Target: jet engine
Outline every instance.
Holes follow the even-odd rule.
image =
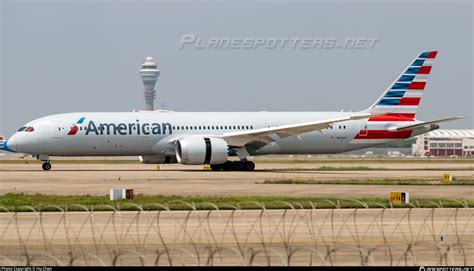
[[[223,163],[227,161],[228,153],[228,149],[227,142],[221,138],[203,137],[185,137],[176,141],[175,150],[176,156],[178,163],[185,164],[193,165],[204,164],[218,164]]]
[[[138,157],[141,163],[148,164],[162,164],[177,163],[177,159],[176,159],[175,155],[143,155]]]

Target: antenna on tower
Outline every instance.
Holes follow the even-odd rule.
[[[157,80],[161,72],[157,69],[157,65],[153,57],[146,57],[145,61],[142,65],[140,71],[140,75],[145,88],[144,93],[145,105],[144,110],[150,111],[154,110],[154,100],[156,96],[156,93],[154,89]]]

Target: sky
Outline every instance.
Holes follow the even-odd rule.
[[[345,1],[139,1],[12,1],[0,0],[0,134],[9,136],[26,122],[47,115],[67,112],[128,111],[144,108],[143,87],[138,71],[146,56],[153,56],[157,61],[161,74],[156,86],[157,96],[154,108],[181,111],[355,111],[364,109],[371,105],[410,62],[422,51],[435,50],[439,51],[416,118],[429,120],[462,115],[470,118],[442,125],[442,128],[474,129],[473,48],[472,1]],[[281,48],[196,48],[193,44],[179,45],[183,35],[198,37],[206,44],[209,39],[228,38],[240,39],[291,38],[334,39],[338,42],[354,39],[376,39],[374,47],[322,48],[285,47]]]

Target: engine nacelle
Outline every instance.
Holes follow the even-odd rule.
[[[175,152],[178,163],[185,164],[193,165],[202,164],[218,164],[223,163],[227,161],[228,153],[228,149],[227,142],[221,138],[199,137],[193,137],[185,137],[176,141]]]
[[[162,164],[177,163],[177,161],[176,156],[172,155],[143,155],[138,157],[141,163],[148,164]]]

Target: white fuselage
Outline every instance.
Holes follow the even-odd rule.
[[[142,111],[140,112],[106,113],[73,113],[53,115],[29,122],[25,126],[35,128],[32,132],[21,131],[14,134],[8,141],[8,147],[14,151],[36,155],[61,156],[89,156],[168,155],[173,156],[175,152],[174,140],[184,136],[219,136],[229,132],[244,131],[276,126],[350,116],[356,113],[348,112],[178,112]],[[410,130],[408,134],[378,138],[366,138],[358,136],[363,130],[385,131],[397,123],[380,121],[374,122],[365,119],[345,121],[333,124],[332,128],[281,138],[276,135],[272,136],[273,143],[265,145],[250,144],[247,148],[250,155],[278,154],[326,154],[343,152],[396,141],[427,132],[427,129]]]

